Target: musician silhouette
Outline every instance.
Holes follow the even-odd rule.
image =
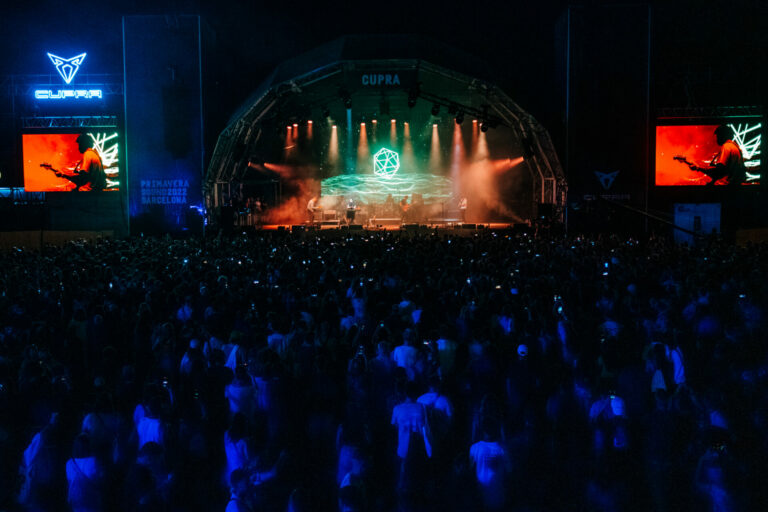
[[[318,196],[313,196],[308,202],[307,206],[308,222],[312,226],[315,222],[315,214],[318,209],[319,211],[318,200],[319,200]]]
[[[84,157],[74,165],[73,174],[66,174],[58,170],[54,170],[57,177],[63,178],[68,180],[75,184],[75,190],[80,191],[102,191],[106,186],[106,178],[101,157],[93,147],[93,140],[88,134],[80,134],[76,140],[78,144],[78,150]]]
[[[727,184],[731,186],[737,186],[744,182],[746,178],[746,171],[741,150],[738,144],[732,140],[734,135],[732,128],[727,125],[719,125],[714,132],[717,144],[722,147],[709,164],[709,167],[701,167],[693,163],[687,162],[691,170],[706,173],[712,180],[706,185],[713,185],[724,178],[727,178]]]
[[[401,200],[399,204],[401,217],[403,222],[407,221],[408,215],[408,211],[410,207],[410,205],[408,202],[408,197],[406,194]]]

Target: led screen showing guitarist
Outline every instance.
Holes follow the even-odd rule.
[[[23,134],[24,182],[25,190],[33,192],[100,191],[113,191],[119,188],[118,138],[116,133],[95,132],[86,134],[70,133],[48,134]]]
[[[737,143],[733,141],[733,130],[727,125],[719,125],[714,132],[718,146],[722,148],[704,167],[691,162],[684,155],[675,155],[674,159],[687,165],[693,171],[703,173],[712,179],[706,184],[711,185],[718,184],[739,185],[745,181],[746,175],[743,155]]]
[[[654,181],[656,186],[697,186],[714,185],[721,187],[732,185],[759,185],[761,176],[761,146],[762,124],[759,120],[751,118],[745,121],[730,120],[726,123],[680,124],[657,125],[655,141],[655,164]]]

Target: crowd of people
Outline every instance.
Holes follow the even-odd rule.
[[[204,511],[577,510],[604,511],[635,510],[755,510],[767,502],[768,364],[765,331],[767,246],[736,247],[713,238],[691,247],[651,238],[540,236],[485,230],[469,234],[377,232],[267,233],[203,239],[135,238],[0,252],[0,508],[6,510]]]

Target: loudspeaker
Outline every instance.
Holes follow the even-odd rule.
[[[291,232],[304,232],[306,228],[305,227],[304,225],[292,225],[291,228]]]
[[[562,62],[560,83],[564,85],[563,104],[565,115],[565,143],[564,163],[571,200],[581,199],[584,195],[607,194],[629,195],[630,203],[643,205],[646,192],[649,151],[649,116],[650,36],[651,12],[648,4],[586,5],[569,6],[560,21],[558,29]],[[594,173],[609,173],[618,172],[614,181],[607,188]]]
[[[125,16],[123,20],[125,128],[125,161],[127,165],[128,198],[130,217],[149,216],[152,220],[151,224],[156,233],[183,232],[197,228],[197,222],[191,224],[185,213],[191,206],[202,206],[203,144],[201,47],[203,46],[200,16]]]

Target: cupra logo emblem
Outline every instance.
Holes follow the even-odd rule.
[[[70,84],[77,73],[87,54],[83,53],[74,57],[67,59],[48,53],[47,54],[56,68],[58,72],[66,84]]]
[[[602,173],[595,170],[595,175],[596,175],[602,187],[606,190],[610,189],[619,173],[619,170],[611,173]]]

